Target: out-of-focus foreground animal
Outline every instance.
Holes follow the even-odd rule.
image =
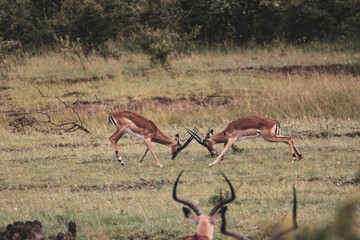
[[[230,188],[231,196],[223,199],[216,204],[207,215],[204,215],[201,210],[190,201],[186,199],[177,196],[177,185],[182,174],[183,174],[183,170],[178,176],[174,184],[173,191],[173,199],[178,202],[183,204],[189,207],[190,209],[183,207],[183,211],[186,218],[196,223],[197,227],[196,233],[185,237],[184,236],[183,240],[212,240],[214,230],[215,222],[222,219],[221,232],[224,234],[232,237],[236,239],[245,240],[251,240],[244,235],[231,230],[226,228],[226,216],[225,216],[227,209],[225,205],[231,202],[235,199],[235,192],[233,187],[229,179],[222,173],[223,176],[228,184]],[[293,222],[292,226],[279,232],[274,235],[271,239],[276,240],[280,239],[286,234],[298,228],[297,222],[296,209],[297,200],[296,199],[296,190],[294,185],[293,187]]]
[[[33,222],[29,221],[24,222],[18,221],[14,222],[13,224],[9,224],[6,228],[5,232],[0,232],[0,240],[43,240],[74,240],[76,237],[76,225],[73,221],[69,222],[68,231],[67,233],[60,232],[56,235],[58,236],[46,237],[42,230],[42,225],[40,221],[34,220]]]

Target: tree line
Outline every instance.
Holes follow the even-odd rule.
[[[43,47],[54,46],[60,38],[67,39],[71,42],[78,41],[86,55],[95,50],[104,49],[105,43],[111,40],[126,50],[140,49],[165,61],[168,53],[175,50],[179,52],[188,50],[195,45],[210,46],[216,44],[244,45],[250,43],[264,44],[277,40],[293,43],[306,43],[315,39],[320,40],[328,40],[342,38],[359,38],[360,26],[360,0],[195,0],[140,0],[136,1],[128,0],[0,0],[0,41],[19,41],[28,49],[36,50]]]

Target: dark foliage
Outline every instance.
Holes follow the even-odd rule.
[[[299,43],[306,43],[314,39],[322,40],[335,39],[340,37],[353,38],[358,37],[360,28],[360,0],[291,0],[200,0],[196,1],[188,0],[143,0],[139,1],[121,0],[30,0],[26,1],[0,0],[0,39],[7,41],[19,41],[25,46],[25,50],[36,50],[44,46],[56,46],[56,38],[69,36],[70,41],[80,40],[85,56],[102,47],[110,38],[127,49],[141,49],[144,42],[142,36],[148,36],[154,38],[152,34],[143,34],[144,29],[156,33],[163,32],[177,35],[179,39],[189,40],[186,36],[192,35],[191,41],[201,45],[224,44],[245,44],[252,42],[263,44],[278,39],[285,41]],[[181,44],[181,40],[176,43]]]

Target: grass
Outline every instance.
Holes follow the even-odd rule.
[[[256,48],[231,50],[227,54],[217,51],[204,52],[181,58],[173,58],[171,72],[160,69],[149,69],[148,56],[126,53],[119,59],[104,60],[94,56],[84,62],[85,71],[79,62],[64,59],[60,54],[52,53],[27,58],[24,64],[2,71],[0,114],[0,232],[12,221],[40,220],[47,236],[65,230],[68,222],[74,220],[78,226],[78,239],[179,239],[195,231],[195,225],[184,218],[180,205],[171,199],[172,184],[180,170],[185,171],[178,189],[180,196],[190,199],[206,212],[212,208],[211,199],[220,191],[229,191],[219,172],[223,171],[231,180],[234,185],[243,184],[228,211],[228,227],[256,239],[266,239],[265,234],[277,223],[285,225],[290,223],[292,193],[291,187],[295,182],[298,193],[298,218],[300,229],[287,237],[301,239],[301,232],[311,232],[328,224],[332,226],[342,205],[359,200],[359,135],[360,84],[356,75],[301,71],[294,74],[275,73],[258,70],[262,68],[295,65],[353,64],[359,61],[360,53],[338,46],[315,46],[311,49],[280,45],[274,48]],[[269,143],[259,139],[239,142],[237,146],[243,149],[242,153],[228,151],[224,163],[210,168],[206,165],[214,160],[204,148],[194,142],[173,161],[169,159],[169,148],[155,144],[155,151],[164,169],[158,168],[149,153],[140,168],[137,163],[145,150],[145,145],[133,136],[125,135],[118,144],[127,167],[121,167],[115,158],[114,151],[108,139],[115,129],[106,123],[109,112],[121,108],[133,110],[153,120],[163,132],[173,137],[178,131],[183,140],[188,136],[184,127],[198,127],[203,135],[212,127],[215,133],[223,130],[231,120],[248,115],[261,115],[279,120],[284,134],[292,136],[295,143],[304,156],[303,160],[291,163],[288,145]],[[55,121],[66,121],[75,117],[70,111],[62,111],[63,104],[56,99],[41,97],[39,90],[47,96],[59,97],[68,104],[74,103],[79,114],[93,134],[80,133],[49,135],[29,131],[25,133],[13,133],[9,125],[17,112],[60,110],[52,113]],[[354,229],[359,229],[360,218],[359,210],[354,210]],[[221,235],[217,224],[214,239],[227,239]],[[333,232],[330,239],[342,239]],[[222,150],[222,145],[217,145],[217,151]]]
[[[143,153],[145,146],[132,137],[123,138],[119,144],[127,167],[121,167],[116,160],[111,146],[107,139],[106,133],[89,136],[64,135],[54,139],[50,136],[13,136],[9,142],[3,136],[1,141],[7,143],[8,148],[2,151],[1,189],[0,193],[1,205],[0,226],[4,227],[9,223],[16,220],[38,219],[43,222],[46,234],[54,234],[65,227],[68,221],[73,220],[79,225],[79,239],[127,239],[129,235],[146,236],[150,239],[168,239],[171,235],[175,240],[194,231],[195,227],[183,217],[181,206],[171,199],[172,184],[180,170],[184,170],[183,182],[179,187],[179,195],[192,200],[207,213],[211,207],[209,200],[217,190],[229,191],[219,172],[224,171],[234,185],[243,184],[237,194],[237,198],[228,211],[229,227],[258,239],[270,224],[281,223],[284,217],[291,215],[291,187],[294,182],[298,190],[299,211],[298,216],[300,229],[314,225],[319,225],[333,219],[340,206],[350,198],[359,198],[359,186],[351,184],[337,185],[342,180],[355,177],[359,167],[359,152],[355,150],[360,143],[359,138],[295,139],[296,144],[305,157],[302,161],[291,163],[288,148],[285,144],[273,144],[260,140],[244,141],[236,144],[245,150],[241,153],[227,153],[223,164],[210,168],[206,165],[213,160],[201,146],[192,144],[173,161],[169,160],[167,147],[155,144],[155,149],[161,163],[165,165],[164,169],[157,168],[154,161],[150,155],[146,157],[142,167],[137,167],[137,162]],[[138,186],[145,186],[137,190],[130,188],[126,190],[120,188],[124,185]],[[217,230],[215,239],[224,239]],[[357,227],[360,220],[357,213]]]

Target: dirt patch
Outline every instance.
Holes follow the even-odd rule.
[[[102,77],[94,76],[86,78],[69,78],[59,79],[51,78],[45,81],[39,81],[36,79],[34,79],[36,84],[39,85],[52,85],[61,83],[70,84],[83,83],[100,81],[105,80],[113,80],[114,78],[114,76],[110,74],[105,75],[107,76]]]
[[[146,235],[142,235],[138,233],[131,233],[126,236],[128,240],[146,240],[151,239],[150,237]]]
[[[6,153],[15,152],[23,152],[29,149],[25,148],[21,148],[17,149],[13,148],[1,148],[0,151],[3,152],[8,152]]]
[[[108,109],[110,107],[107,105],[102,104],[104,103],[99,103],[95,102],[93,103],[75,103],[74,106],[75,111],[80,112],[93,113],[102,112]]]
[[[98,143],[58,143],[60,144],[56,144],[50,145],[44,144],[44,146],[54,148],[74,148],[87,147],[85,148],[94,147],[98,147],[101,145]]]
[[[217,106],[221,106],[226,105],[232,102],[233,102],[234,98],[233,97],[225,96],[208,96],[204,98],[198,97],[199,98],[193,97],[186,97],[188,98],[183,97],[177,98],[159,97],[155,97],[147,99],[144,99],[144,102],[150,103],[156,107],[159,108],[165,107],[169,108],[173,107],[177,109],[182,106],[187,108],[192,107],[196,107],[194,106],[200,107]]]
[[[94,185],[90,186],[86,185],[71,186],[71,191],[73,192],[77,192],[82,190],[85,191],[92,191],[107,192],[111,192],[132,191],[137,191],[141,189],[154,188],[158,188],[167,185],[172,185],[172,182],[168,181],[147,181],[143,180],[142,182],[133,183],[129,183],[110,185]]]
[[[355,185],[359,185],[360,183],[360,176],[353,178],[339,179],[335,179],[334,178],[333,183],[338,186]]]
[[[118,100],[116,104],[114,104],[114,100],[108,99],[102,101],[86,102],[84,101],[75,103],[74,107],[77,112],[95,113],[107,111],[110,113],[113,109],[126,109],[137,112],[141,112],[145,106],[152,106],[158,109],[167,108],[165,109],[171,110],[173,109],[178,111],[185,108],[194,108],[214,106],[222,106],[231,104],[238,99],[230,96],[218,96],[196,97],[184,97],[176,98],[162,97],[158,97],[144,98],[138,99],[134,99],[130,97]],[[257,92],[252,95],[257,95]]]
[[[278,67],[252,67],[240,68],[242,67],[237,68],[217,69],[213,69],[208,72],[234,72],[245,71],[249,70],[253,71],[269,73],[279,73],[287,75],[291,75],[296,74],[307,72],[312,73],[329,74],[336,75],[344,74],[348,74],[356,76],[360,75],[360,62],[355,64],[340,64],[318,65],[310,65],[308,66],[294,65]]]
[[[66,93],[61,96],[62,97],[64,98],[65,97],[77,96],[81,96],[85,94],[85,92],[74,91]]]
[[[151,181],[141,180],[141,182],[132,182],[120,184],[102,185],[82,185],[70,186],[70,192],[88,191],[109,192],[134,191],[137,191],[143,189],[159,188],[165,186],[174,184],[169,181]],[[14,186],[8,186],[5,184],[0,185],[0,192],[6,190],[15,191],[13,190],[21,191],[37,189],[37,190],[48,189],[56,189],[61,187],[61,185],[36,184],[30,184]]]
[[[313,177],[306,179],[305,178],[297,180],[297,181],[310,182],[331,182],[337,186],[355,185],[359,185],[360,183],[360,174],[359,176],[346,178],[344,179],[333,178],[325,179],[318,177]]]
[[[360,131],[357,131],[340,134],[338,133],[333,133],[329,131],[321,131],[317,133],[299,133],[301,132],[290,134],[293,136],[295,136],[299,138],[306,139],[316,138],[317,139],[324,139],[334,137],[348,137],[353,138],[360,137]]]
[[[35,185],[33,184],[13,186],[6,186],[6,184],[1,186],[0,187],[0,191],[10,190],[13,191],[15,190],[22,191],[36,189],[55,189],[60,187],[60,185],[50,186],[52,185],[45,184]]]
[[[291,74],[296,74],[306,72],[314,73],[327,74],[337,75],[344,74],[350,74],[356,76],[360,75],[360,63],[356,63],[358,64],[338,64],[320,65],[302,66],[294,65],[279,67],[274,67],[264,68],[262,67],[258,69],[259,71],[273,73]]]
[[[343,136],[355,138],[353,137],[360,137],[360,131],[354,131],[356,132],[352,132],[344,134],[336,134],[333,136],[338,137],[343,137]]]

